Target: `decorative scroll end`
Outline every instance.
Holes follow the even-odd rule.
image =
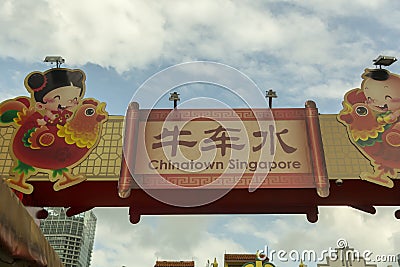
[[[329,187],[320,187],[318,188],[317,189],[317,194],[321,197],[325,198],[329,196]]]
[[[396,219],[399,219],[400,221],[400,210],[396,210],[394,214]]]
[[[129,102],[129,105],[128,109],[131,110],[139,110],[139,103],[135,102],[131,102],[130,104]]]
[[[306,216],[307,220],[311,223],[316,223],[318,220],[318,207],[317,207],[310,209],[306,214]]]
[[[48,216],[48,211],[46,209],[42,208],[38,210],[37,210],[35,214],[36,219],[46,219]]]
[[[131,194],[131,190],[130,188],[128,189],[123,189],[118,191],[118,194],[120,198],[128,198]]]
[[[140,219],[140,213],[136,212],[135,212],[133,207],[130,207],[129,210],[129,219],[132,224],[136,224],[139,223]]]
[[[305,107],[308,108],[316,108],[316,103],[315,102],[311,100],[307,100],[305,103]]]

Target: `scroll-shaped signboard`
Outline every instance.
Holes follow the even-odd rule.
[[[141,188],[149,192],[153,189],[235,189],[246,188],[253,190],[260,188],[315,188],[320,196],[325,197],[329,194],[329,184],[326,172],[318,119],[318,113],[314,103],[310,101],[306,108],[278,109],[260,109],[208,110],[202,109],[140,110],[137,103],[132,103],[127,111],[124,141],[124,159],[118,191],[123,198],[129,196],[131,188]],[[170,202],[157,196],[159,200]]]

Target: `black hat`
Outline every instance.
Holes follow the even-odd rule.
[[[64,69],[56,68],[58,69],[51,69],[45,72],[33,72],[28,75],[25,79],[25,86],[27,90],[33,93],[34,97],[37,102],[42,102],[45,95],[49,92],[55,89],[62,87],[73,85],[73,86],[81,88],[81,95],[84,88],[85,76],[84,72],[80,70],[76,70]]]
[[[365,76],[370,78],[374,80],[380,81],[384,81],[388,79],[389,77],[389,72],[387,70],[383,69],[370,69],[368,73],[365,74]]]

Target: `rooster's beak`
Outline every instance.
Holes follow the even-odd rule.
[[[106,111],[105,110],[106,103],[105,102],[101,102],[96,108],[96,112],[97,114],[96,120],[99,122],[104,121],[108,116],[108,112]]]
[[[354,120],[352,116],[350,115],[352,114],[344,114],[346,115],[342,115],[341,114],[340,119],[348,124],[351,124],[353,121]]]
[[[99,115],[96,117],[96,121],[100,122],[106,119],[106,116],[104,115]]]

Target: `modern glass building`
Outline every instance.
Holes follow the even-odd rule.
[[[40,227],[50,244],[58,254],[65,267],[90,267],[91,257],[93,248],[96,224],[97,219],[92,211],[85,212],[71,217],[66,216],[66,209],[58,207],[56,208],[46,208],[49,214],[48,217],[40,222]]]

